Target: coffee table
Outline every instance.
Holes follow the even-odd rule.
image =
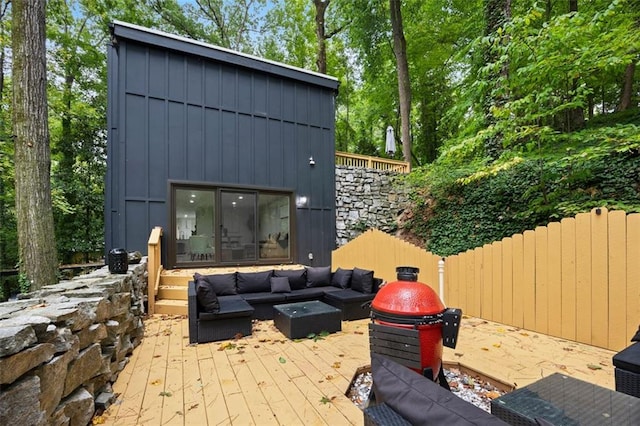
[[[587,425],[599,426],[604,425],[640,425],[640,399],[626,394],[608,389],[580,380],[556,373],[491,401],[491,413],[512,425],[537,425],[546,423],[538,422],[534,419],[541,419],[553,425],[564,425],[568,426]]]
[[[319,333],[325,331],[331,333],[336,332],[341,330],[341,311],[334,307],[319,301],[308,301],[295,303],[276,305],[274,307],[274,324],[285,336],[291,339],[303,338],[313,333]]]

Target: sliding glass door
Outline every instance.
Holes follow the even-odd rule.
[[[291,234],[291,193],[255,189],[208,187],[202,185],[172,184],[172,200],[171,204],[174,234],[170,241],[169,260],[174,266],[217,265],[232,264],[237,265],[285,263],[292,261]]]

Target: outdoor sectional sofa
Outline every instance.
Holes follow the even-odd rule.
[[[281,270],[277,269],[260,272],[239,272],[211,275],[194,274],[194,280],[189,282],[188,291],[189,343],[201,343],[232,338],[238,335],[251,335],[251,319],[268,320],[274,317],[274,305],[319,300],[342,310],[342,320],[364,319],[370,316],[370,309],[367,303],[372,301],[383,280],[373,277],[373,271],[356,268],[349,270],[338,268],[333,274],[329,267],[306,267],[293,270]]]

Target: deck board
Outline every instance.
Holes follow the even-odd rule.
[[[117,401],[102,415],[106,425],[330,425],[363,424],[362,412],[344,395],[356,369],[370,363],[368,347],[368,320],[343,322],[342,331],[317,340],[306,339],[290,340],[280,333],[270,321],[255,321],[253,335],[238,340],[195,345],[188,345],[188,321],[182,316],[156,315],[145,320],[145,337],[114,385]],[[464,317],[457,349],[445,349],[444,358],[521,387],[553,373],[559,372],[612,389],[614,385],[611,357],[613,352],[480,319]]]

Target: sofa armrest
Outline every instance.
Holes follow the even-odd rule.
[[[189,343],[198,343],[198,328],[197,324],[198,318],[198,308],[195,281],[189,281],[188,286],[188,311],[189,333]]]

